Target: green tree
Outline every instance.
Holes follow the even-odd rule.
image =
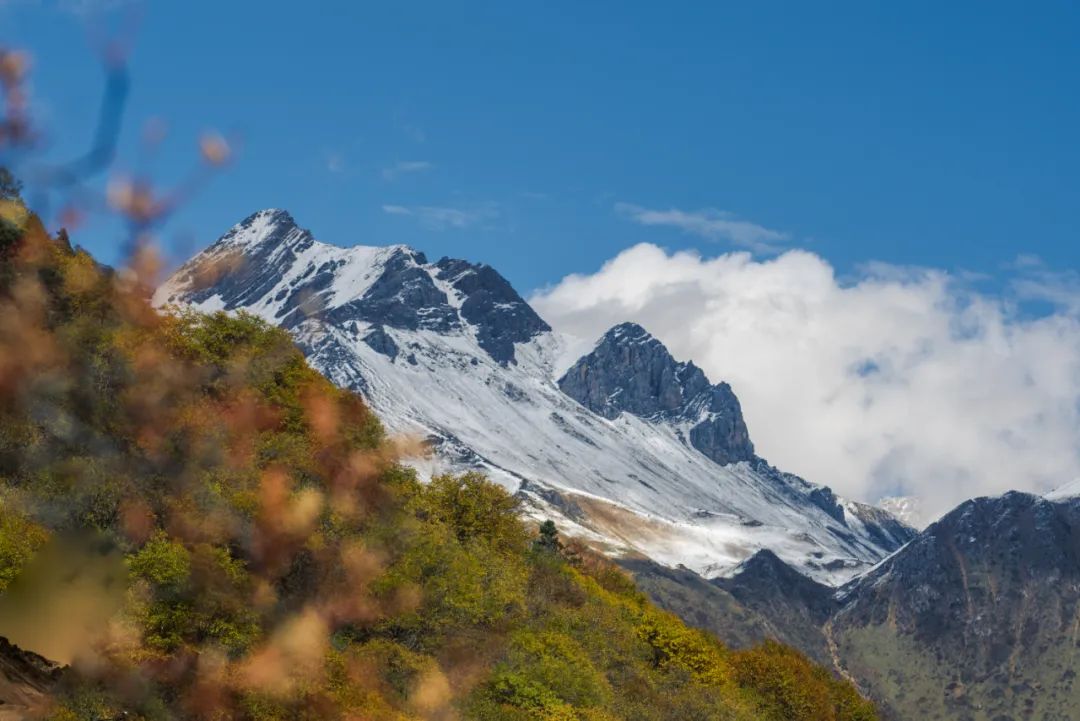
[[[21,200],[22,183],[14,176],[8,168],[0,166],[0,200]]]
[[[21,209],[21,184],[6,167],[0,166],[0,257],[6,254],[9,248],[13,248],[18,241],[22,232],[19,226],[18,216]]]
[[[538,550],[553,553],[558,553],[563,547],[558,535],[558,531],[556,525],[552,520],[548,519],[539,525],[539,536],[534,542],[534,547]]]

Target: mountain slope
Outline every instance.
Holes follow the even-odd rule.
[[[646,560],[626,559],[620,563],[634,575],[636,583],[661,607],[676,614],[690,625],[710,631],[726,643],[737,648],[745,648],[770,640],[779,642],[797,649],[817,662],[829,667],[834,664],[823,629],[829,618],[840,606],[835,597],[835,589],[813,581],[787,565],[769,550],[762,550],[742,563],[731,576],[707,579],[685,568],[668,568]]]
[[[941,518],[894,556],[843,590],[843,607],[833,619],[830,630],[845,669],[874,697],[885,701],[894,718],[997,720],[1024,718],[1051,721],[1074,719],[1080,701],[1080,567],[1080,498],[1067,495],[1045,498],[1014,492],[998,497],[969,500]]]
[[[755,455],[736,397],[727,384],[712,385],[696,366],[675,362],[659,342],[636,325],[613,328],[596,346],[555,333],[491,267],[445,258],[435,263],[406,246],[341,248],[317,242],[284,211],[269,210],[252,215],[182,267],[155,294],[156,305],[181,304],[204,310],[245,310],[288,329],[314,365],[336,383],[361,392],[391,431],[419,436],[434,447],[433,468],[480,469],[524,499],[533,516],[556,518],[563,527],[617,553],[639,553],[669,566],[682,564],[709,577],[723,574],[763,547],[820,581],[836,585],[884,558],[910,538],[912,531],[881,511],[838,499],[827,489],[774,469]]]

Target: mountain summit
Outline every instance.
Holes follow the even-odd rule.
[[[837,498],[829,489],[775,469],[755,455],[737,398],[727,383],[713,384],[694,363],[676,361],[658,339],[636,324],[618,324],[589,350],[586,342],[553,331],[491,266],[447,258],[431,263],[422,252],[403,246],[343,248],[319,242],[282,210],[266,210],[251,215],[178,270],[155,294],[155,305],[183,304],[203,311],[244,310],[289,330],[312,364],[337,384],[362,393],[390,431],[425,438],[434,456],[418,464],[422,472],[478,469],[520,496],[527,512],[538,518],[554,518],[567,533],[579,535],[614,554],[638,553],[669,566],[684,565],[711,578],[727,573],[761,549],[770,549],[786,562],[826,584],[839,584],[881,560],[909,539],[913,531],[880,510]]]
[[[614,327],[605,334],[592,352],[578,360],[557,383],[564,392],[594,412],[611,420],[624,411],[649,419],[687,426],[690,444],[720,465],[755,459],[755,455],[737,398],[728,383],[711,384],[702,370],[691,362],[677,363],[662,343],[637,324],[624,323]]]
[[[184,265],[154,297],[158,305],[179,301],[207,308],[246,309],[290,330],[315,317],[341,327],[358,323],[371,324],[370,344],[382,352],[393,352],[383,328],[448,332],[471,328],[480,347],[500,363],[514,362],[514,345],[551,329],[491,266],[444,258],[431,265],[424,254],[402,245],[379,248],[343,248],[320,243],[307,230],[299,228],[288,212],[270,208],[253,214],[239,223],[191,263]]]

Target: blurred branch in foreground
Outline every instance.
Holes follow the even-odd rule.
[[[46,222],[67,228],[79,226],[89,214],[117,214],[129,226],[129,234],[121,255],[129,256],[150,243],[149,233],[163,224],[181,206],[206,184],[215,170],[228,163],[232,155],[230,142],[218,133],[206,133],[199,140],[199,159],[181,181],[169,189],[160,188],[145,170],[135,174],[113,173],[103,188],[96,181],[115,165],[131,87],[128,62],[134,23],[128,21],[126,33],[95,43],[105,77],[96,125],[88,148],[70,159],[57,162],[44,159],[48,150],[47,135],[35,122],[30,101],[29,78],[33,60],[24,50],[0,47],[0,95],[4,103],[0,119],[0,177],[4,197],[18,197],[22,188],[16,176],[26,183],[25,197],[31,209]],[[144,135],[141,151],[148,158],[165,139],[164,123],[151,120]]]

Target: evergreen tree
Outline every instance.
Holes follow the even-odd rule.
[[[10,248],[14,247],[20,236],[21,232],[14,219],[17,215],[17,208],[12,208],[9,203],[21,204],[21,194],[22,184],[6,167],[0,166],[0,257],[4,256]],[[6,212],[14,209],[16,212]]]
[[[21,200],[22,183],[12,174],[8,168],[0,166],[0,200]]]
[[[540,524],[539,531],[539,536],[535,542],[535,547],[540,550],[556,553],[562,549],[562,544],[558,537],[558,531],[554,522],[549,519]]]

